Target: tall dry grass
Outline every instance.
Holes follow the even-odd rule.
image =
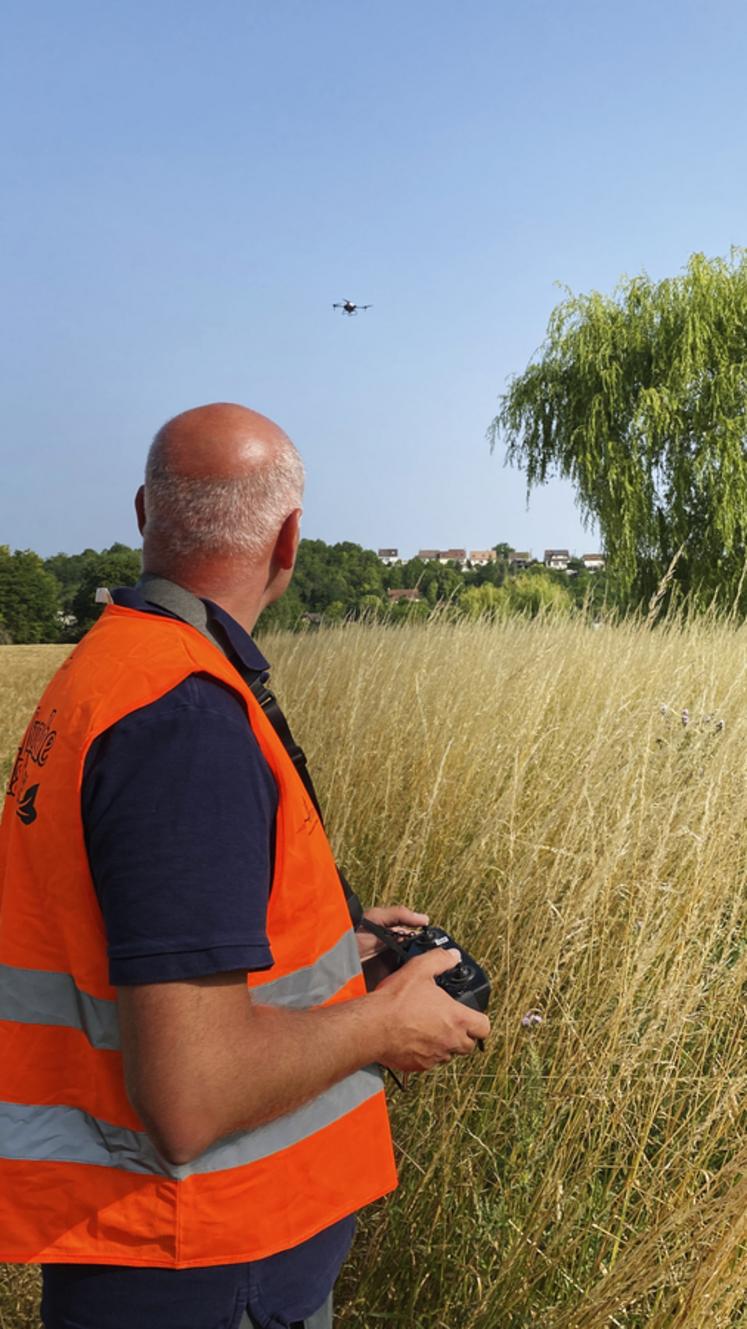
[[[0,646],[0,779],[4,788],[19,741],[41,692],[52,675],[70,651],[70,646],[19,646]]]
[[[402,900],[424,907],[483,961],[494,979],[493,1035],[485,1053],[413,1082],[392,1100],[403,1184],[398,1194],[365,1214],[341,1287],[340,1324],[355,1329],[383,1324],[433,1329],[602,1329],[696,1329],[747,1324],[747,1067],[744,1056],[747,931],[745,927],[747,630],[709,623],[656,628],[511,621],[498,626],[437,623],[400,629],[360,625],[295,637],[265,637],[278,691],[311,760],[339,857],[365,899]],[[0,652],[0,678],[13,672],[32,710],[31,668],[51,672],[52,657],[18,656],[10,647]],[[3,1310],[2,1329],[36,1323]],[[21,1286],[11,1270],[5,1286]]]

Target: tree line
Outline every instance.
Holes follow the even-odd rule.
[[[348,541],[332,544],[319,540],[301,540],[294,579],[285,595],[263,613],[258,629],[333,623],[360,616],[394,622],[427,618],[437,607],[461,617],[502,617],[515,612],[533,616],[541,612],[570,613],[582,605],[593,609],[615,603],[612,579],[602,572],[587,572],[580,563],[571,565],[571,575],[546,569],[541,563],[515,573],[509,565],[510,546],[496,544],[496,560],[480,568],[416,558],[391,565],[384,564],[374,551]],[[75,643],[93,625],[101,610],[94,597],[97,587],[134,586],[140,574],[141,551],[117,542],[99,552],[90,548],[76,554],[59,553],[44,559],[31,550],[14,550],[0,545],[0,643]],[[417,590],[419,600],[391,599],[389,591]]]

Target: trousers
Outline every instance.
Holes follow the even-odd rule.
[[[293,1322],[289,1329],[332,1329],[333,1321],[333,1303],[332,1293],[323,1305],[311,1316],[302,1321]],[[251,1319],[245,1310],[239,1325],[237,1329],[257,1329],[256,1322]]]
[[[209,1329],[262,1329],[267,1324],[287,1324],[286,1320],[265,1309],[259,1298],[256,1303],[256,1319],[252,1313],[256,1291],[239,1270],[234,1277],[234,1267],[186,1271],[187,1277],[181,1278],[171,1270],[141,1268],[135,1269],[103,1266],[43,1265],[42,1270],[41,1320],[46,1329],[120,1329],[145,1325],[149,1329],[185,1329],[189,1326]],[[290,1329],[332,1329],[332,1294],[309,1318],[291,1324]]]

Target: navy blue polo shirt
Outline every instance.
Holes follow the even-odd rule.
[[[106,928],[111,983],[117,985],[183,980],[227,971],[267,969],[273,962],[266,931],[266,913],[272,875],[277,789],[237,693],[214,678],[195,673],[156,701],[128,715],[96,740],[87,755],[82,790],[82,815],[90,865]],[[351,1216],[299,1246],[251,1264],[180,1270],[74,1265],[44,1265],[43,1319],[47,1329],[115,1329],[126,1304],[130,1322],[140,1329],[210,1329],[233,1321],[224,1308],[246,1303],[259,1324],[275,1329],[312,1314],[326,1300],[349,1248],[355,1223]],[[263,674],[269,666],[247,632],[218,605],[205,600],[212,625],[217,624],[241,669]],[[115,603],[164,617],[177,617],[146,601],[147,587],[114,591]]]

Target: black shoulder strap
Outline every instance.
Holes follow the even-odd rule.
[[[266,685],[266,675],[260,674],[251,679],[248,670],[241,670],[244,678],[276,732],[291,759],[323,825],[324,820],[319,801],[308,767],[307,760],[302,748],[295,741],[285,716],[275,696]],[[363,916],[363,907],[358,897],[348,883],[339,866],[337,869],[346,898],[353,927],[357,927]]]

